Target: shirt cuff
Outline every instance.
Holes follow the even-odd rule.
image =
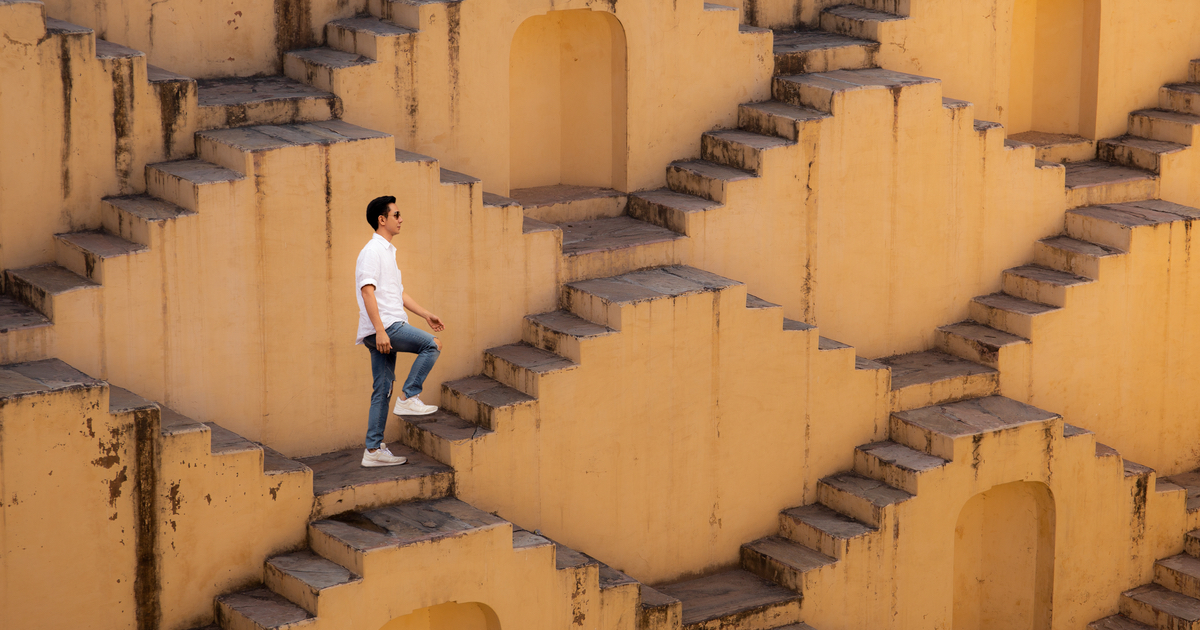
[[[358,281],[358,290],[360,291],[365,286],[370,285],[378,287],[378,283],[375,279],[371,278],[365,278]]]

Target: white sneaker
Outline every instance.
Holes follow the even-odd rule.
[[[405,457],[393,455],[384,443],[380,447],[372,453],[369,449],[365,450],[361,464],[362,467],[373,467],[392,466],[405,464],[407,460]]]
[[[412,416],[433,414],[439,407],[424,404],[418,397],[415,396],[404,400],[397,398],[393,412],[397,415],[410,415]]]

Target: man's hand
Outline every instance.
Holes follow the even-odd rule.
[[[425,317],[426,320],[434,332],[439,332],[444,331],[445,327],[439,317],[431,313]]]
[[[390,354],[392,351],[392,347],[390,342],[390,338],[385,331],[383,332],[376,331],[376,349],[382,354]]]

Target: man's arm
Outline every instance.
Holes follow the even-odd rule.
[[[406,309],[416,315],[426,320],[434,332],[440,332],[444,330],[445,326],[438,316],[425,309],[405,292],[403,295],[403,304]],[[441,347],[440,340],[435,337],[435,341],[440,351]]]
[[[390,339],[382,322],[375,293],[375,286],[370,284],[366,284],[361,289],[363,300],[368,316],[376,331],[376,348],[382,354],[386,354],[391,353],[392,349]]]

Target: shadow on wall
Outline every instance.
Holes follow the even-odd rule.
[[[476,602],[461,604],[454,602],[447,602],[439,605],[423,608],[388,622],[379,630],[500,630],[501,626],[497,616],[491,608],[483,604]]]
[[[996,486],[971,498],[960,513],[955,530],[953,629],[958,630],[999,630],[1012,628],[1051,629],[1054,560],[1055,510],[1052,493],[1045,484],[1038,482],[1015,482]]]
[[[559,184],[607,187],[624,190],[626,183],[626,46],[624,28],[612,13],[567,9],[529,18],[515,31],[510,60],[510,188],[524,188]]]
[[[1095,123],[1094,114],[1096,105],[1095,78],[1098,51],[1094,43],[1097,37],[1085,37],[1085,31],[1097,21],[1097,16],[1089,14],[1098,10],[1098,3],[1087,4],[1084,0],[1014,0],[1013,8],[1009,103],[1007,126],[1009,134],[1030,131],[1088,135]],[[1085,42],[1093,43],[1085,50]]]

